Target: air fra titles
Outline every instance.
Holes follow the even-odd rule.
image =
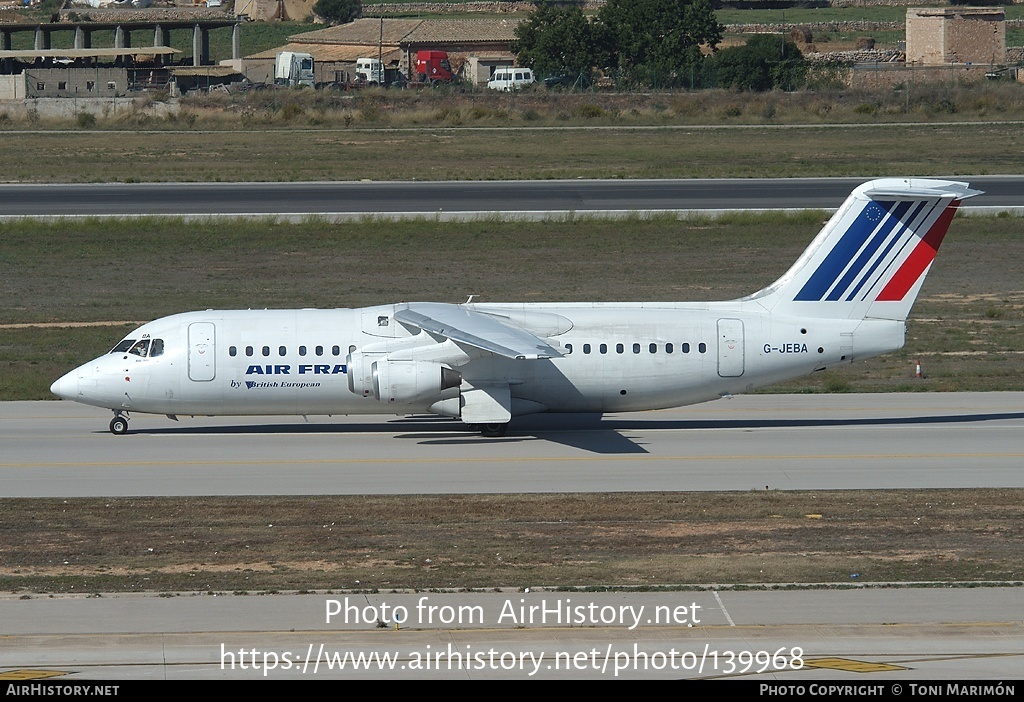
[[[345,374],[347,369],[345,364],[301,364],[297,366],[297,375],[304,375],[311,374],[316,375],[328,375]],[[248,365],[245,375],[290,375],[292,367],[290,364],[268,364],[266,365]]]

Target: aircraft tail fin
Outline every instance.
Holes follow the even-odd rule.
[[[745,299],[756,301],[776,314],[829,318],[873,318],[905,321],[958,206],[962,200],[980,193],[964,182],[913,178],[889,178],[871,181],[856,188],[787,273],[771,285]]]

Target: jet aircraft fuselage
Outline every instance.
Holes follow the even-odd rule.
[[[905,320],[960,200],[975,194],[965,183],[918,179],[881,179],[857,188],[788,272],[762,291],[738,300],[700,303],[513,303],[507,304],[412,302],[357,309],[211,310],[174,315],[140,326],[106,354],[64,375],[50,388],[57,396],[114,410],[113,433],[126,432],[128,411],[177,415],[381,414],[432,413],[454,417],[497,435],[514,416],[542,412],[625,412],[681,406],[746,391],[901,348],[904,342]]]

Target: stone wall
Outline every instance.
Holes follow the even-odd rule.
[[[816,32],[894,31],[903,30],[904,24],[899,22],[865,21],[837,21],[835,22],[805,23],[788,23],[784,24],[778,23],[766,24],[754,23],[725,25],[726,31],[732,33],[755,34],[779,34],[788,31],[797,26],[807,27]]]
[[[93,21],[98,22],[149,22],[207,20],[222,20],[231,16],[227,8],[190,7],[186,8],[103,8],[75,7],[59,11],[59,21],[64,22]]]
[[[897,62],[902,64],[903,57],[902,53],[894,49],[864,49],[857,50],[826,52],[814,52],[805,54],[806,59],[817,62],[853,64],[862,63],[892,63]]]
[[[108,118],[115,118],[123,114],[145,114],[160,118],[179,112],[178,101],[159,102],[131,97],[111,97],[109,98],[80,98],[76,99],[56,98],[35,98],[0,104],[0,113],[19,119],[29,118],[60,119],[75,118],[78,114],[87,113]]]
[[[915,2],[912,0],[830,0],[829,5],[833,7],[861,7],[884,6],[901,6],[916,5],[914,6],[940,5],[944,6],[949,4],[946,2]]]
[[[489,2],[444,3],[431,3],[427,2],[402,4],[397,3],[363,4],[363,17],[375,17],[393,15],[400,15],[439,14],[477,12],[493,14],[512,13],[527,13],[533,11],[535,3],[515,0],[507,1],[494,0]],[[587,0],[583,5],[583,10],[597,10],[604,4],[603,0]]]
[[[923,66],[911,66],[901,63],[883,63],[875,64],[861,63],[849,71],[847,83],[848,87],[869,90],[888,89],[909,84],[912,95],[915,84],[943,82],[950,83],[979,82],[987,80],[988,66],[973,65]]]

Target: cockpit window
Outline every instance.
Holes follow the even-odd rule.
[[[164,339],[144,339],[136,341],[135,339],[125,339],[116,345],[109,353],[129,353],[137,356],[146,357],[156,357],[162,355],[165,350]]]

